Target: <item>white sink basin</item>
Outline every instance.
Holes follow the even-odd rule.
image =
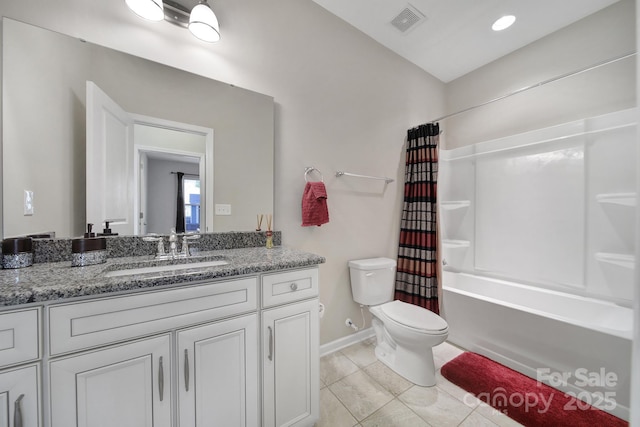
[[[118,269],[104,273],[104,277],[116,277],[141,274],[155,273],[169,271],[175,271],[187,269],[203,268],[227,265],[229,262],[225,260],[211,260],[209,261],[195,262],[165,265]]]

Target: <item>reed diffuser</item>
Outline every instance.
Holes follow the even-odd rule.
[[[273,233],[271,229],[272,223],[272,215],[267,213],[266,218],[266,223],[267,227],[266,236],[266,248],[269,249],[273,248]]]
[[[257,216],[257,226],[256,230],[257,232],[261,231],[261,227],[263,219],[264,214],[260,214],[258,215]]]

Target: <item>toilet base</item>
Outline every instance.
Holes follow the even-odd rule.
[[[419,356],[414,353],[407,352],[397,346],[394,349],[386,343],[383,342],[375,346],[375,354],[378,360],[379,360],[395,372],[414,384],[425,387],[431,387],[436,385],[435,370],[435,366],[432,348],[425,349],[423,353]]]

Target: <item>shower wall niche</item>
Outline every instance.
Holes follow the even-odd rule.
[[[619,301],[630,301],[633,296],[635,213],[637,202],[635,183],[636,109],[630,109],[454,149],[440,151],[439,196],[443,259],[445,269],[502,277],[526,283]]]

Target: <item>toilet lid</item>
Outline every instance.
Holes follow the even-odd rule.
[[[427,331],[442,331],[447,329],[448,325],[445,320],[436,314],[424,308],[397,300],[384,304],[380,307],[384,314],[394,321],[412,328]]]

